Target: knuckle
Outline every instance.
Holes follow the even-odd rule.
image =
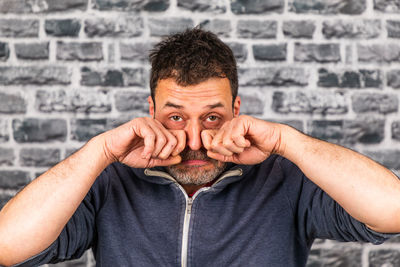
[[[222,143],[224,146],[231,146],[233,144],[231,139],[224,139]]]
[[[175,147],[177,144],[178,143],[176,139],[174,138],[169,141],[171,147]]]
[[[164,137],[162,136],[158,138],[158,142],[162,144],[165,144],[167,141],[168,140]]]

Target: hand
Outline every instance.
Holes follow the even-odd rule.
[[[132,167],[143,168],[158,166],[165,166],[177,164],[182,160],[179,154],[185,147],[186,137],[184,130],[168,130],[158,121],[152,118],[137,118],[112,130],[106,132],[101,135],[104,139],[104,153],[110,162],[118,161]]]
[[[245,164],[247,165],[259,163],[263,161],[273,153],[279,153],[281,146],[281,133],[279,125],[280,124],[268,122],[245,115],[242,115],[227,122],[218,130],[203,130],[201,134],[203,145],[208,150],[207,155],[210,157],[223,162],[233,162],[237,164]]]

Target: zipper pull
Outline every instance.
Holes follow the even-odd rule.
[[[188,198],[188,202],[187,211],[188,214],[191,214],[193,199],[192,198]]]

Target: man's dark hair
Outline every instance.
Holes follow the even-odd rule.
[[[170,36],[159,43],[150,51],[151,73],[150,81],[151,97],[155,102],[155,91],[159,80],[169,78],[174,78],[177,84],[182,86],[195,85],[213,77],[228,78],[230,82],[233,104],[237,95],[238,89],[238,78],[236,62],[235,58],[231,49],[217,37],[214,33],[197,28],[193,28]]]

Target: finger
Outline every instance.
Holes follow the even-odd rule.
[[[186,145],[186,134],[184,130],[170,130],[170,132],[174,135],[177,140],[177,143],[174,150],[173,149],[172,155],[175,156],[179,154],[185,149]]]
[[[182,159],[181,158],[178,154],[177,156],[170,156],[170,157],[166,159],[162,159],[154,158],[150,159],[148,166],[149,168],[157,166],[169,166],[174,165],[180,163]]]
[[[212,149],[211,148],[211,144],[214,137],[217,131],[215,130],[203,130],[201,133],[201,137],[203,146],[208,150]]]
[[[240,147],[247,148],[245,147],[250,147],[251,145],[250,141],[245,138],[245,137],[247,133],[247,129],[243,123],[242,121],[238,120],[238,123],[236,123],[232,125],[231,134],[232,139],[235,144]]]
[[[230,151],[234,153],[240,153],[244,151],[244,147],[237,146],[235,142],[234,142],[232,138],[233,132],[232,127],[233,129],[233,123],[230,123],[225,129],[224,133],[222,137],[222,145]]]
[[[167,139],[167,142],[162,149],[158,156],[159,158],[163,159],[167,159],[171,154],[175,148],[178,142],[177,139],[171,132],[164,128],[161,128],[162,132],[163,132]]]
[[[234,153],[223,146],[222,139],[224,134],[224,130],[222,127],[216,134],[213,139],[211,143],[210,150],[213,152],[221,154],[226,156],[230,156]]]
[[[236,135],[233,133],[232,139],[235,144],[239,147],[240,147],[244,148],[249,147],[251,146],[251,142],[244,137],[245,136],[240,135]]]
[[[145,159],[149,159],[151,156],[153,152],[155,145],[155,141],[156,135],[153,130],[149,126],[145,124],[141,124],[139,127],[138,131],[135,131],[139,137],[143,138],[144,146],[143,153],[142,151],[141,157]]]
[[[213,152],[209,150],[207,152],[207,156],[216,160],[223,162],[234,162],[232,156],[228,156]]]
[[[156,136],[155,140],[155,144],[152,156],[154,158],[158,157],[159,154],[164,147],[168,141],[167,137],[165,135],[162,131],[159,125],[153,121],[152,120],[149,124],[149,125],[153,131],[154,131]]]

